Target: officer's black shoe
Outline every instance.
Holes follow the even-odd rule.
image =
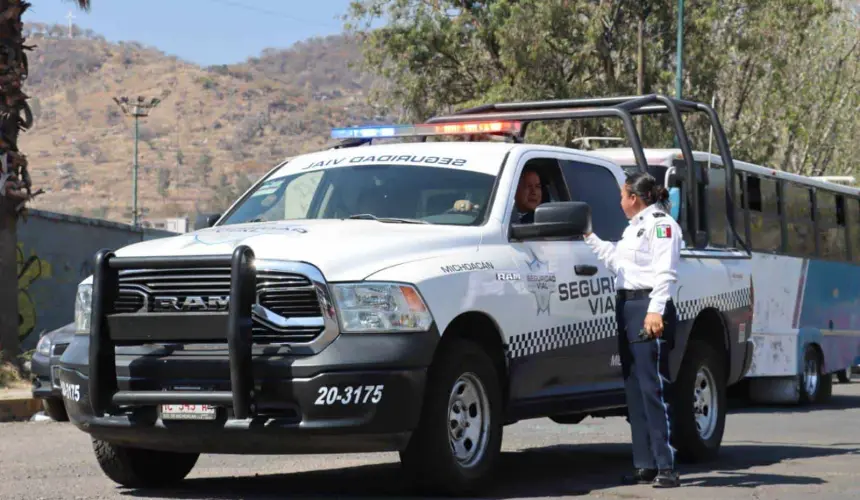
[[[674,488],[680,486],[680,480],[679,475],[676,471],[669,469],[664,470],[660,470],[653,479],[653,487],[658,488]]]
[[[622,477],[622,483],[630,485],[635,484],[648,484],[655,480],[657,473],[657,469],[643,469],[639,468],[634,470],[633,475],[627,475]]]

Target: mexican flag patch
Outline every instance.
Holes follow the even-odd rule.
[[[671,238],[672,234],[671,230],[671,226],[667,225],[660,225],[656,227],[656,232],[657,238]]]

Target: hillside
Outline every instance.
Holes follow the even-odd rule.
[[[341,35],[309,40],[283,50],[269,49],[241,64],[204,68],[135,43],[110,43],[89,31],[68,39],[65,27],[28,24],[28,44],[37,46],[29,55],[30,74],[23,90],[29,95],[35,118],[34,127],[20,136],[19,146],[29,159],[34,188],[47,190],[29,205],[34,208],[128,222],[131,218],[131,181],[134,128],[133,118],[124,116],[113,97],[159,97],[165,89],[171,93],[140,124],[138,193],[143,220],[187,215],[191,217],[200,210],[221,208],[258,176],[285,157],[326,145],[330,127],[374,121],[374,112],[366,103],[366,90],[372,82],[349,67],[361,57],[357,45]]]

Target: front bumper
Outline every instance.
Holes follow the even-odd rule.
[[[59,369],[58,365],[62,355],[68,344],[59,344],[57,345],[52,345],[50,356],[45,356],[37,352],[33,354],[31,361],[31,386],[33,397],[40,399],[60,398],[62,396],[60,388]]]
[[[199,396],[200,392],[230,391],[229,360],[225,354],[192,355],[175,352],[171,354],[116,355],[118,389],[121,394],[146,396],[159,393],[164,397],[159,400],[112,405],[103,415],[97,417],[90,402],[87,369],[89,347],[88,336],[75,339],[63,358],[59,373],[71,423],[95,437],[118,444],[171,451],[193,451],[203,453],[272,454],[281,453],[334,453],[396,451],[404,448],[420,416],[426,372],[439,335],[434,331],[417,334],[341,335],[317,356],[303,357],[259,354],[253,358],[254,386],[254,413],[246,418],[237,418],[228,399],[216,404],[216,420],[174,420],[161,418],[160,409],[165,399],[177,404],[213,401]]]
[[[205,453],[244,453],[253,454],[393,451],[403,449],[419,419],[427,370],[439,339],[435,325],[424,333],[340,334],[322,276],[314,276],[326,326],[323,342],[305,349],[293,345],[255,344],[252,332],[252,312],[258,268],[249,246],[238,246],[231,256],[117,258],[106,249],[96,254],[90,336],[77,336],[61,359],[61,390],[71,422],[92,436],[118,444],[144,448]],[[147,313],[139,314],[115,313],[112,300],[118,287],[118,270],[230,268],[229,310],[225,313],[204,312],[195,314]],[[166,419],[162,411],[164,405],[207,405],[215,408],[215,419],[189,420]]]

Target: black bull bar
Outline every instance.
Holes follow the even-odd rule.
[[[244,419],[254,414],[252,358],[252,306],[256,299],[256,270],[253,264],[254,254],[250,247],[241,244],[231,255],[169,257],[117,257],[112,250],[101,250],[96,254],[93,281],[89,359],[89,397],[95,416],[102,416],[111,407],[121,405],[152,405],[178,403],[219,405],[232,407],[235,418]],[[167,333],[147,328],[147,318],[136,314],[115,314],[114,306],[119,290],[119,271],[140,269],[207,268],[212,267],[231,267],[229,310],[225,313],[186,313],[188,327],[179,333]],[[228,345],[231,391],[119,391],[116,370],[115,345],[133,345],[156,341],[185,342],[222,342],[226,339]],[[153,318],[159,314],[146,315]]]

